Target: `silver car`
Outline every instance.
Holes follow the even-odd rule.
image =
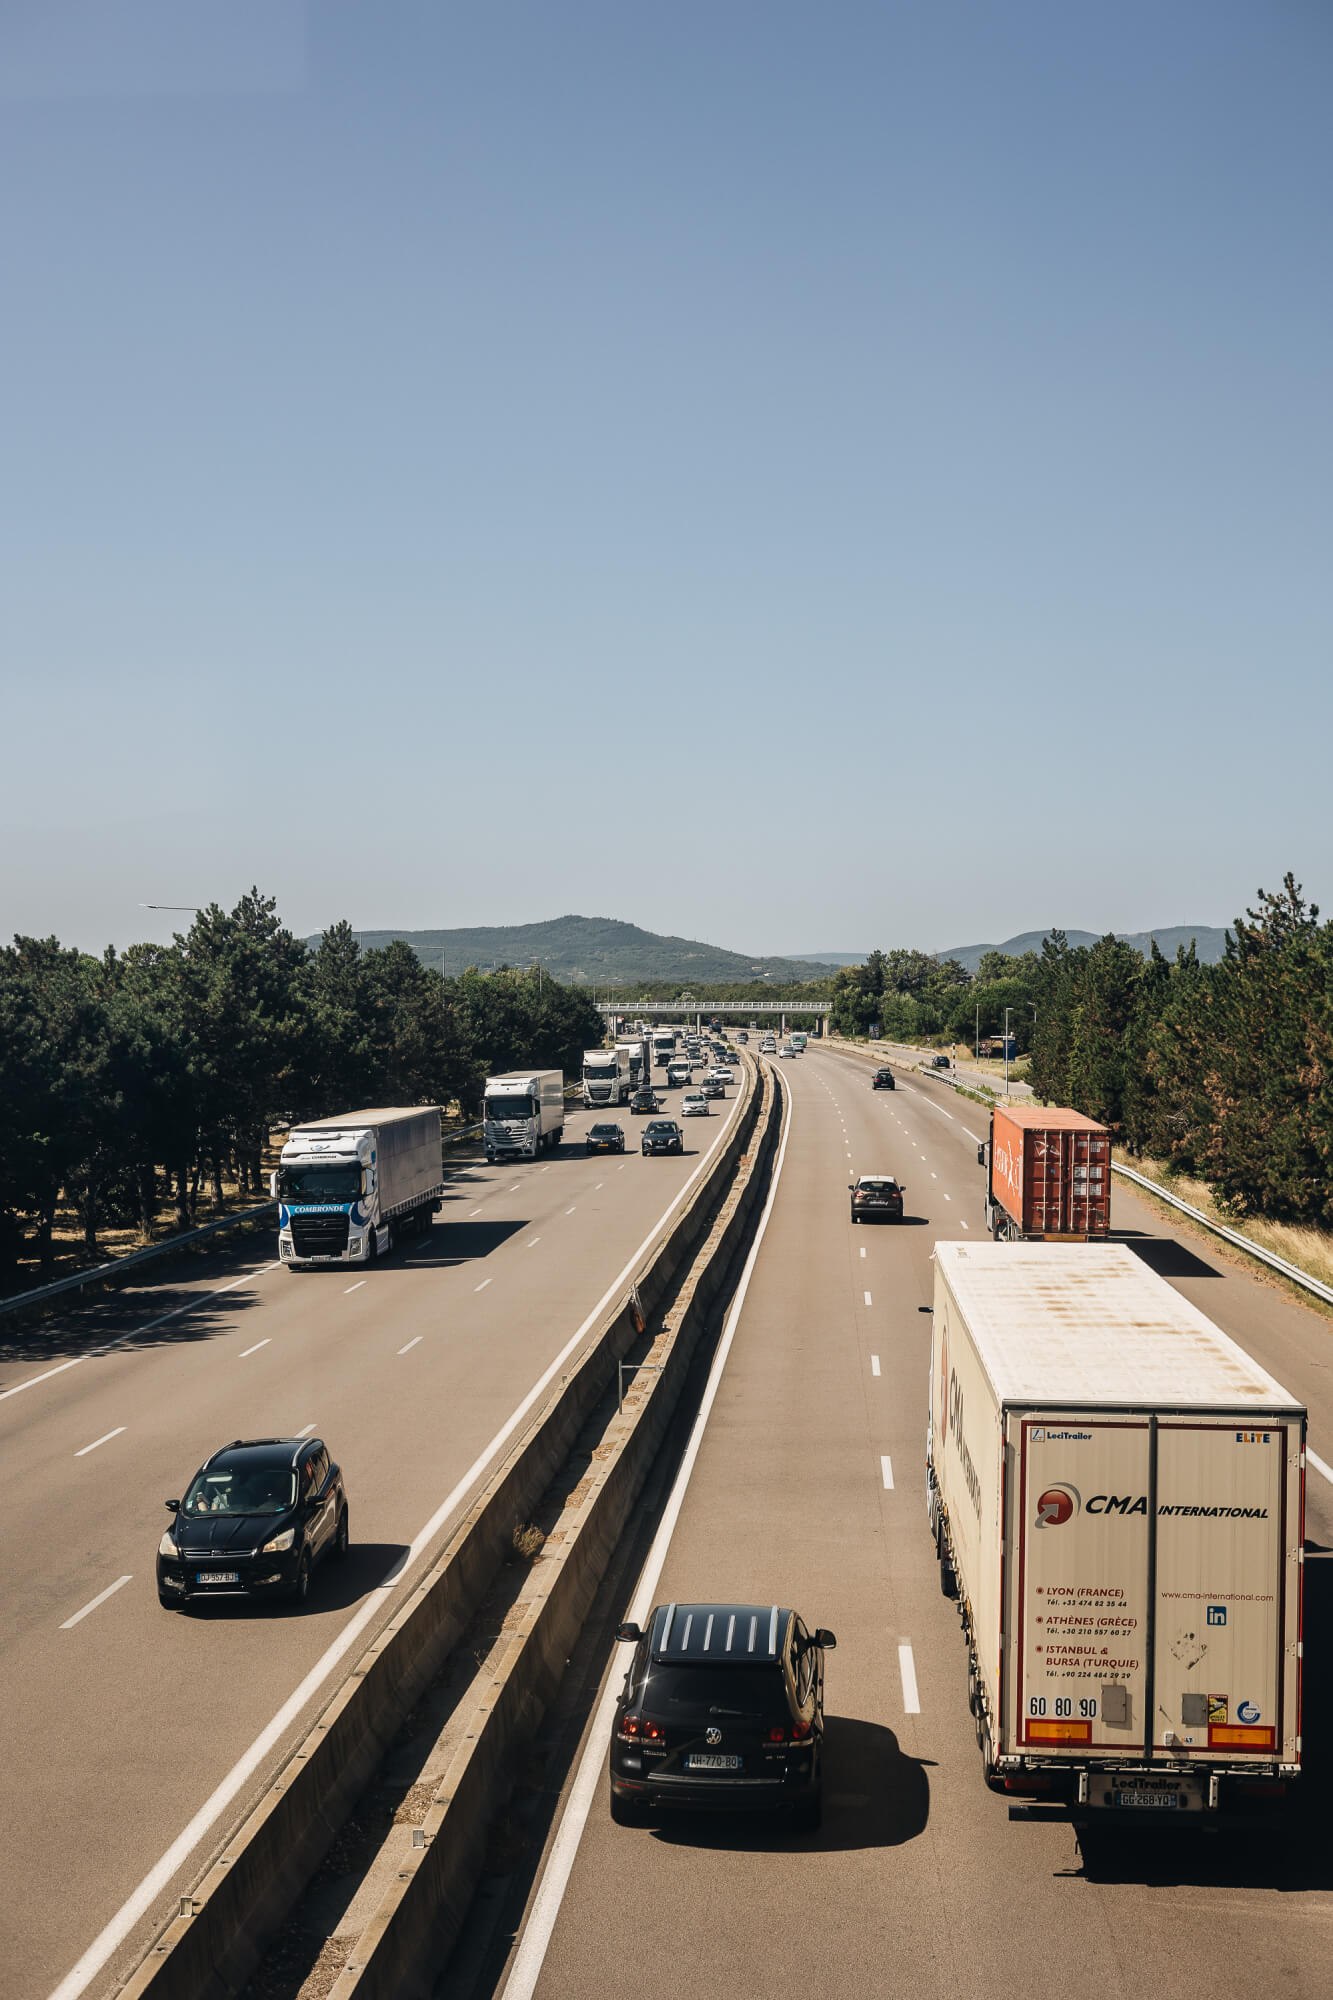
[[[699,1091],[690,1091],[681,1098],[680,1113],[681,1117],[692,1116],[710,1116],[708,1099]]]

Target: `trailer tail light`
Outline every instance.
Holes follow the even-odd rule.
[[[1055,1781],[1048,1777],[1006,1777],[1003,1781],[1003,1789],[1008,1793],[1026,1793],[1050,1790]]]
[[[1276,1733],[1274,1727],[1229,1725],[1213,1725],[1208,1728],[1208,1749],[1233,1749],[1272,1751],[1276,1749]]]
[[[1045,1742],[1080,1743],[1090,1743],[1092,1735],[1091,1721],[1056,1720],[1052,1721],[1030,1720],[1027,1725],[1027,1740]]]

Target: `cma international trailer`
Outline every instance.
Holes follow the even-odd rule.
[[[535,1160],[540,1150],[558,1146],[563,1136],[565,1100],[563,1072],[552,1070],[539,1072],[516,1072],[486,1078],[483,1093],[483,1136],[486,1158],[492,1162],[498,1157],[524,1157]]]
[[[1282,1793],[1299,1777],[1305,1409],[1208,1318],[1123,1246],[937,1243],[927,1450],[928,1508],[946,1595],[957,1595],[969,1653],[969,1696],[989,1786],[1018,1798],[1010,1817],[1175,1819],[1208,1826]]]
[[[441,1119],[439,1106],[369,1109],[292,1127],[271,1180],[271,1192],[279,1204],[279,1257],[288,1268],[372,1262],[403,1233],[424,1229],[443,1195]]]

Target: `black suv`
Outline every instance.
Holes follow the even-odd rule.
[[[660,1107],[660,1101],[655,1090],[645,1087],[635,1092],[629,1106],[631,1113],[637,1115],[655,1113]]]
[[[683,1153],[683,1136],[680,1126],[673,1120],[654,1119],[643,1129],[641,1150],[644,1155],[678,1153]]]
[[[585,1143],[587,1153],[606,1151],[623,1153],[625,1149],[625,1135],[623,1127],[614,1123],[605,1122],[593,1124],[588,1130]]]
[[[896,1080],[893,1070],[888,1067],[881,1067],[875,1071],[872,1080],[872,1088],[894,1090],[896,1086]]]
[[[174,1520],[159,1544],[156,1568],[159,1599],[166,1608],[183,1609],[193,1600],[236,1595],[305,1602],[315,1564],[326,1557],[342,1559],[348,1552],[349,1512],[342,1472],[319,1437],[236,1441],[215,1452],[197,1472],[183,1499],[168,1499]]]
[[[646,1633],[633,1623],[620,1626],[617,1637],[636,1646],[615,1712],[610,1755],[611,1815],[618,1824],[635,1824],[646,1810],[668,1808],[746,1810],[788,1808],[801,1829],[817,1829],[822,1816],[824,1652],[837,1644],[833,1633],[821,1628],[810,1633],[793,1610],[775,1605],[677,1603],[654,1608]]]

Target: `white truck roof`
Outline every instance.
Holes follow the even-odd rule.
[[[401,1107],[377,1108],[345,1113],[291,1126],[289,1136],[335,1130],[347,1130],[386,1125],[393,1122],[419,1118],[429,1112],[439,1113],[439,1106]]]
[[[936,1262],[962,1312],[982,1364],[1000,1403],[1190,1408],[1302,1408],[1295,1398],[1202,1312],[1123,1245],[936,1242]]]

